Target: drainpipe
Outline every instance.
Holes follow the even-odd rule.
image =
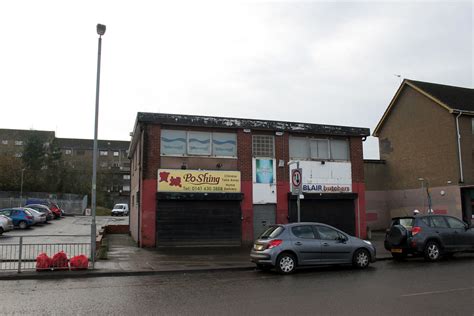
[[[461,137],[459,127],[459,118],[462,114],[462,111],[459,111],[459,113],[456,117],[456,122],[457,136],[458,154],[459,161],[460,175],[460,183],[464,183],[463,170],[462,162],[461,149],[461,142],[460,144]]]

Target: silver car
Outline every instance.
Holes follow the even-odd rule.
[[[8,217],[4,215],[0,215],[0,235],[2,235],[4,231],[5,232],[13,230],[14,226],[12,221],[11,218]]]
[[[375,262],[376,258],[376,250],[370,241],[363,240],[349,235],[336,228],[322,223],[306,222],[281,225],[277,225],[271,226],[265,231],[260,236],[255,242],[250,254],[251,261],[257,265],[257,268],[262,270],[274,268],[279,272],[284,274],[288,274],[294,271],[297,266],[314,265],[345,264],[352,264],[358,268],[367,268],[371,262]]]
[[[23,209],[33,216],[33,220],[35,225],[38,224],[43,224],[47,221],[46,214],[43,213],[36,210],[32,208],[24,207]]]

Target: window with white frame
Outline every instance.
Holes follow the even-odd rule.
[[[252,140],[252,153],[254,157],[268,157],[273,158],[274,156],[274,137],[271,135],[253,135]]]
[[[289,151],[291,160],[350,160],[349,145],[347,139],[324,139],[305,137],[290,137],[289,142]]]
[[[211,155],[211,133],[207,132],[197,132],[191,131],[187,133],[188,138],[187,141],[187,150],[189,155],[202,155],[207,156]]]
[[[70,149],[66,149],[65,152],[66,155],[71,155],[72,154],[72,150]]]
[[[130,180],[130,175],[123,175],[123,179],[126,180]]]
[[[24,145],[23,144],[23,141],[19,140],[21,141],[18,140],[16,142],[15,140],[15,145],[20,146]]]
[[[15,156],[17,158],[21,158],[22,157],[22,153],[15,153],[14,157]]]
[[[2,140],[2,144],[4,145],[8,145],[8,140]]]
[[[114,157],[119,157],[119,151],[114,151],[113,154]]]
[[[100,152],[100,156],[107,156],[108,155],[108,151],[106,150],[100,150],[99,154]]]
[[[126,185],[127,186],[122,186],[122,191],[127,192],[131,191],[130,190],[130,186]]]

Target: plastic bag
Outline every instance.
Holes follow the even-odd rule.
[[[60,251],[54,255],[51,261],[51,266],[53,269],[54,270],[68,270],[69,268],[68,263],[68,259],[66,254],[62,251]]]
[[[50,270],[51,264],[51,258],[45,253],[40,253],[36,258],[36,271],[46,271]]]
[[[70,264],[71,270],[81,270],[88,269],[89,261],[87,256],[83,255],[79,255],[72,257],[70,260]]]

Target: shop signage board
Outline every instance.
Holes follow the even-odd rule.
[[[158,183],[157,188],[158,192],[179,192],[202,193],[241,193],[241,177],[239,171],[190,170],[174,169],[158,169]]]

